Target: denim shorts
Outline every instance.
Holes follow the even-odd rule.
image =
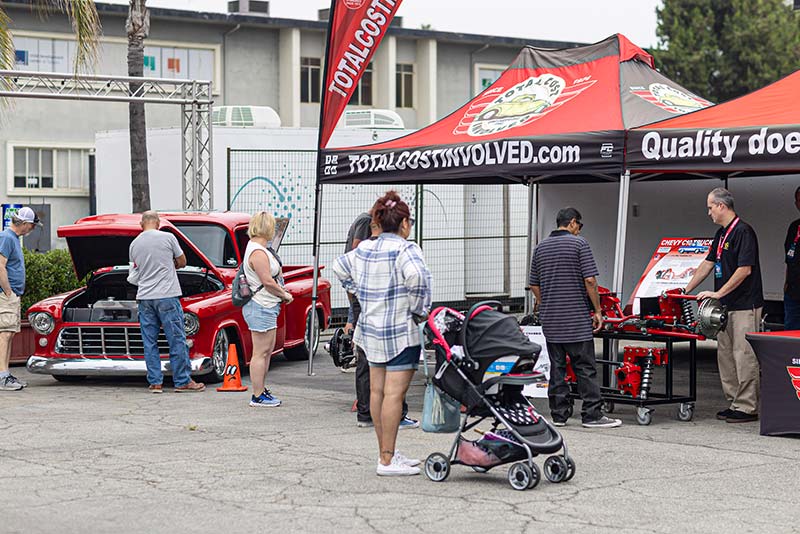
[[[387,371],[396,371],[415,370],[418,368],[420,356],[420,345],[416,345],[414,346],[410,346],[405,349],[399,354],[387,362],[383,363],[368,362],[370,367],[383,368]]]
[[[278,304],[272,307],[265,307],[257,303],[253,300],[251,300],[243,306],[242,313],[250,331],[261,332],[265,332],[277,328],[277,319],[280,313],[281,306]]]

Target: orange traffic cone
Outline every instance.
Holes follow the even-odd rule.
[[[234,391],[239,392],[246,391],[250,388],[242,385],[236,346],[230,343],[229,347],[226,367],[224,375],[223,386],[216,388],[219,391]]]

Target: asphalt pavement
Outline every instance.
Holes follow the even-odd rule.
[[[713,417],[724,406],[711,347],[703,347],[699,363],[699,397],[693,422],[676,421],[674,406],[657,408],[650,426],[637,425],[634,407],[618,405],[614,414],[625,422],[621,429],[585,430],[574,417],[562,431],[577,465],[575,479],[557,485],[544,480],[534,490],[515,491],[508,485],[505,466],[480,474],[456,465],[447,480],[436,484],[425,477],[381,478],[376,476],[377,447],[373,431],[355,426],[353,374],[337,371],[324,351],[318,351],[313,378],[306,375],[307,363],[274,358],[268,385],[284,403],[280,408],[249,408],[249,393],[219,393],[212,389],[200,394],[149,394],[143,379],[94,379],[68,385],[17,367],[11,370],[30,384],[23,392],[0,392],[0,450],[3,480],[0,486],[0,533],[170,532],[455,532],[566,532],[631,533],[797,532],[800,527],[797,497],[800,492],[800,440],[759,436],[758,423],[728,424]],[[400,431],[398,446],[406,455],[422,458],[435,451],[447,452],[453,435],[427,434],[418,429]],[[420,370],[412,385],[408,399],[413,417],[420,416],[424,384]],[[678,373],[676,384],[685,383],[686,374]],[[546,402],[535,403],[546,414]]]

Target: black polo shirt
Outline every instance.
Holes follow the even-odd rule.
[[[585,239],[579,236],[575,236],[565,230],[555,230],[534,249],[529,278],[529,285],[539,286],[541,291],[541,302],[539,306],[539,315],[546,340],[550,343],[572,343],[592,340],[593,336],[592,328],[591,309],[585,285],[585,279],[597,276],[599,272],[589,246]]]
[[[787,274],[786,279],[788,287],[786,293],[789,297],[796,300],[800,300],[800,240],[797,239],[798,233],[798,226],[800,226],[800,218],[791,223],[788,229],[785,244],[785,252],[788,253],[793,244],[797,241],[793,258],[785,257],[787,268]]]
[[[715,292],[721,289],[739,267],[748,266],[753,267],[750,275],[744,279],[740,285],[730,293],[722,298],[721,302],[731,311],[751,309],[760,307],[764,304],[758,245],[756,234],[750,225],[740,219],[728,236],[723,245],[721,255],[722,277],[717,279],[713,271]],[[734,219],[729,225],[718,230],[705,260],[716,263],[716,259],[718,243],[723,239]]]

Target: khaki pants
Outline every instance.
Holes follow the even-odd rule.
[[[762,307],[757,309],[729,311],[726,329],[718,334],[718,366],[723,392],[726,398],[731,404],[730,408],[749,414],[757,414],[759,409],[759,365],[753,350],[745,338],[746,333],[760,330],[761,323]]]

